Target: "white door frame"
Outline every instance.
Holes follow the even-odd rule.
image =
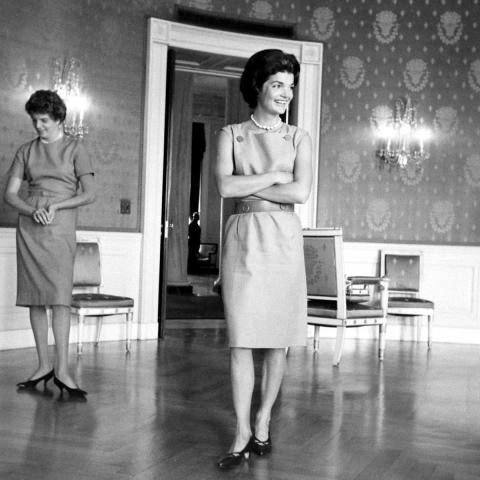
[[[144,130],[143,199],[142,220],[142,244],[140,272],[139,338],[155,338],[158,313],[159,275],[161,264],[160,252],[162,203],[163,191],[165,109],[167,62],[168,48],[180,48],[243,58],[247,58],[257,51],[269,48],[277,48],[295,55],[300,62],[301,72],[296,92],[298,103],[296,124],[309,132],[312,138],[314,155],[314,169],[312,193],[308,202],[297,209],[304,227],[316,227],[316,213],[318,189],[318,157],[320,136],[322,63],[323,47],[321,43],[307,42],[242,34],[199,27],[167,21],[151,17],[148,21]]]

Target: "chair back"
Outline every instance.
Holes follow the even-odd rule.
[[[306,229],[303,231],[304,243],[304,249],[307,284],[307,298],[312,299],[337,300],[337,310],[343,310],[345,307],[345,284],[343,258],[343,233],[341,228],[325,228],[323,229]]]
[[[98,242],[77,242],[74,266],[73,287],[99,287],[101,284],[101,274],[100,251]]]
[[[218,244],[214,243],[200,243],[199,252],[198,252],[200,256],[208,257],[209,255],[216,254],[218,248]]]
[[[389,278],[389,292],[395,294],[402,293],[415,295],[419,293],[421,284],[422,268],[422,254],[415,252],[396,252],[381,250],[381,275]]]

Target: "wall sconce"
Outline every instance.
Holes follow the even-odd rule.
[[[89,104],[88,98],[81,93],[80,76],[80,62],[76,59],[71,57],[63,59],[58,58],[54,60],[53,88],[64,101],[67,108],[67,115],[64,125],[64,130],[67,135],[78,137],[82,137],[88,133],[88,127],[84,121],[84,116]]]
[[[431,133],[429,129],[425,127],[418,127],[416,107],[412,102],[409,96],[404,99],[396,99],[393,117],[388,124],[380,128],[379,132],[381,139],[381,147],[377,150],[377,155],[383,163],[393,167],[405,168],[409,164],[414,163],[418,169],[423,161],[429,158],[429,154],[425,148],[425,144],[430,137]]]

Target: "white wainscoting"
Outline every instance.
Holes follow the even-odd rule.
[[[132,331],[132,339],[158,338],[158,326],[157,319],[139,319],[141,233],[128,233],[85,231],[78,231],[77,240],[92,240],[96,239],[100,241],[102,261],[102,292],[133,297],[135,302],[135,307]],[[16,286],[16,264],[15,229],[2,228],[0,238],[0,350],[34,346],[34,341],[29,322],[28,309],[15,306]],[[126,339],[125,316],[112,316],[105,318],[101,335],[101,341]],[[93,342],[95,332],[95,318],[86,319],[83,338],[84,342]],[[77,329],[76,322],[72,322],[71,337],[71,342],[76,343],[77,339]],[[88,351],[88,343],[83,349]],[[53,337],[49,340],[53,344]]]
[[[344,242],[344,255],[347,275],[379,275],[380,250],[385,249],[415,252],[422,251],[424,260],[422,296],[434,302],[435,310],[433,333],[433,341],[459,343],[480,344],[479,280],[480,276],[480,247],[444,246],[426,245],[363,243]],[[387,340],[415,340],[417,332],[413,320],[389,317],[387,329]],[[376,337],[378,331],[373,327],[349,329],[346,338],[369,338]],[[331,337],[335,335],[334,329],[322,328],[320,336]],[[426,329],[424,327],[420,341],[426,341]],[[426,320],[422,319],[423,323],[426,327]]]
[[[377,275],[381,248],[410,251],[422,251],[424,255],[424,275],[423,296],[435,302],[435,315],[433,335],[433,341],[480,344],[479,288],[480,284],[480,247],[361,243],[346,242],[344,246],[347,275]],[[157,318],[139,318],[139,311],[142,235],[137,233],[95,232],[81,231],[77,233],[78,240],[100,239],[102,251],[103,291],[133,297],[136,305],[132,333],[132,339],[157,339]],[[35,346],[28,319],[28,309],[15,307],[16,281],[15,229],[1,228],[0,233],[0,350]],[[387,330],[387,340],[412,340],[416,338],[414,324],[390,317]],[[102,330],[102,341],[125,339],[125,320],[116,316],[107,319]],[[347,338],[371,338],[376,336],[376,331],[366,327],[348,330]],[[87,323],[84,333],[84,342],[91,342],[94,338],[95,326],[92,319]],[[332,329],[323,328],[320,335],[331,338],[335,333]],[[76,324],[72,322],[71,342],[76,343]],[[87,343],[83,350],[88,351]]]

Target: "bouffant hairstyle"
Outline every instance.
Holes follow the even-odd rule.
[[[248,59],[241,77],[240,84],[240,90],[246,103],[253,109],[257,106],[257,102],[258,96],[262,89],[264,83],[270,76],[280,72],[287,72],[293,74],[294,78],[294,85],[296,85],[298,80],[300,69],[299,63],[294,55],[285,53],[281,50],[275,49],[267,49],[256,53]]]
[[[25,106],[26,112],[31,116],[34,114],[48,114],[53,120],[62,122],[65,120],[67,108],[64,102],[61,98],[55,91],[45,90],[38,90],[31,95]]]

